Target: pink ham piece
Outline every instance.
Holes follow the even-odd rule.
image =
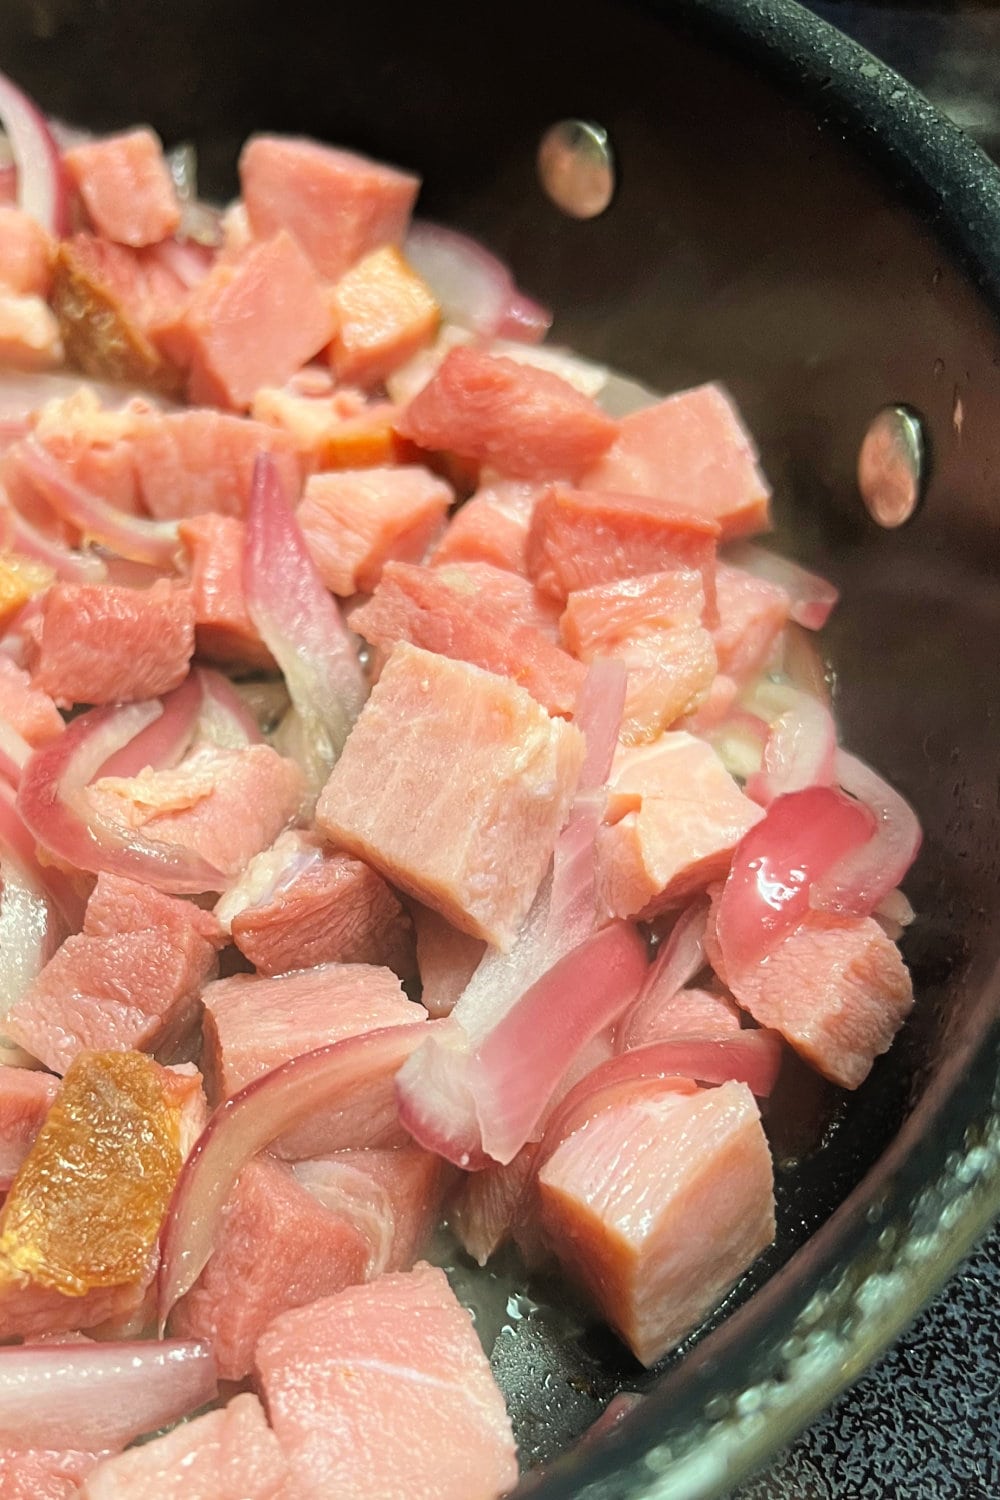
[[[0,288],[13,294],[47,297],[50,288],[55,245],[51,236],[41,224],[29,214],[14,207],[0,206]]]
[[[266,424],[222,412],[195,409],[182,411],[152,412],[135,417],[129,443],[139,500],[143,508],[159,520],[173,520],[210,514],[245,517],[255,461],[261,453],[271,454],[286,492],[297,498],[302,484],[302,467],[292,439]]]
[[[226,1406],[182,1423],[166,1434],[107,1460],[91,1471],[79,1493],[80,1500],[139,1500],[156,1495],[157,1500],[272,1500],[291,1499],[291,1472],[257,1397],[249,1392],[235,1396]]]
[[[655,1010],[651,1007],[629,1031],[628,1046],[644,1046],[658,1042],[684,1038],[712,1041],[726,1041],[742,1030],[741,1012],[733,1000],[725,994],[701,988],[685,987],[662,1000]]]
[[[357,1287],[277,1318],[257,1346],[257,1371],[271,1421],[304,1497],[338,1496],[338,1500],[370,1500],[373,1495],[435,1496],[435,1500],[495,1500],[516,1484],[517,1467],[510,1421],[467,1312],[458,1304],[442,1271],[422,1264],[412,1272],[384,1276],[370,1286]]]
[[[99,233],[120,244],[137,247],[155,244],[173,234],[180,224],[180,207],[158,137],[149,129],[140,129],[79,144],[63,154],[63,163],[84,204],[91,223]]]
[[[351,615],[351,627],[374,645],[388,651],[402,639],[426,651],[469,663],[512,680],[527,690],[549,714],[571,716],[585,676],[584,668],[535,627],[512,621],[509,609],[492,603],[488,596],[467,593],[455,587],[443,570],[389,562],[371,599]]]
[[[0,1192],[6,1192],[35,1139],[58,1089],[58,1080],[49,1074],[20,1067],[1,1066],[0,1071]]]
[[[301,1307],[392,1270],[409,1268],[440,1210],[443,1180],[441,1160],[413,1146],[395,1151],[345,1152],[325,1161],[306,1161],[292,1169],[264,1152],[247,1164],[227,1201],[215,1252],[193,1289],[175,1306],[170,1325],[176,1335],[210,1342],[222,1379],[240,1380],[252,1370],[255,1346],[267,1326],[280,1312]]]
[[[459,929],[505,948],[511,944],[543,876],[558,833],[568,813],[586,750],[580,731],[550,716],[522,689],[492,673],[402,644],[395,648],[353,730],[317,806],[317,825],[334,843],[365,860],[396,885],[448,918]],[[460,842],[456,840],[455,807],[463,807]]]
[[[55,583],[42,602],[40,637],[33,664],[33,684],[63,708],[79,703],[97,704],[155,698],[179,686],[185,677],[194,648],[194,612],[190,590],[161,579],[145,590],[107,585]]]
[[[550,1245],[564,1267],[643,1364],[650,1366],[695,1328],[773,1239],[775,1230],[772,1163],[757,1107],[746,1084],[728,1083],[687,1096],[670,1090],[619,1103],[598,1113],[560,1143],[539,1171],[538,1190],[542,1228]],[[623,1159],[632,1165],[626,1174],[619,1169]]]
[[[482,1170],[466,1174],[449,1210],[449,1221],[465,1251],[481,1266],[520,1228],[527,1227],[524,1207],[533,1184],[535,1161],[539,1148],[536,1143],[527,1143],[507,1166],[491,1163]]]
[[[159,342],[178,366],[188,369],[187,392],[191,402],[247,411],[257,390],[264,385],[281,385],[328,343],[335,327],[332,310],[312,266],[291,234],[282,229],[271,238],[252,245],[234,264],[218,263],[192,292],[179,317],[160,332]]]
[[[166,1056],[197,1024],[199,990],[215,969],[215,949],[203,934],[206,914],[190,905],[128,880],[102,874],[88,908],[82,934],[69,936],[7,1016],[7,1034],[60,1075],[82,1050],[162,1050]]]
[[[80,1484],[104,1455],[77,1450],[59,1450],[0,1448],[0,1492],[6,1500],[78,1500]]]
[[[670,570],[614,580],[571,592],[567,597],[560,621],[561,638],[566,649],[584,661],[600,654],[613,654],[621,642],[682,627],[700,625],[705,609],[705,591],[700,571],[682,566]]]
[[[717,524],[692,510],[618,493],[593,493],[553,484],[542,495],[534,508],[527,546],[528,571],[541,591],[564,601],[571,592],[679,567],[701,572],[708,618],[715,613],[714,577]]]
[[[718,671],[746,686],[764,669],[790,616],[791,602],[787,593],[779,586],[739,569],[720,563],[716,573],[716,595],[719,620],[712,633],[718,660]]]
[[[430,559],[433,564],[481,562],[519,574],[527,574],[526,546],[531,515],[541,487],[529,482],[496,480],[478,491],[456,511]]]
[[[32,683],[29,674],[17,665],[7,656],[0,652],[0,717],[33,747],[38,747],[58,737],[64,730],[64,722],[50,696]]]
[[[770,950],[765,962],[728,972],[728,982],[736,1000],[762,1026],[777,1029],[811,1066],[842,1088],[856,1089],[868,1075],[875,1058],[885,1052],[914,1005],[911,978],[897,948],[872,917],[839,917],[809,910]],[[711,920],[705,936],[708,955],[717,971],[724,966]]]
[[[177,766],[160,771],[146,770],[134,776],[103,776],[92,782],[81,796],[92,815],[123,835],[137,834],[160,845],[189,851],[218,874],[196,890],[221,889],[241,871],[252,856],[273,843],[280,832],[293,821],[303,798],[304,782],[299,766],[264,744],[254,744],[238,750],[205,745],[196,749]]]
[[[199,656],[223,665],[243,667],[270,668],[274,662],[251,619],[247,609],[243,585],[243,561],[245,550],[245,526],[237,517],[209,512],[184,521],[179,526],[179,535],[188,553],[192,607],[194,612],[196,650]]]
[[[639,636],[616,647],[614,654],[627,668],[627,689],[620,734],[624,746],[648,744],[688,715],[699,710],[709,693],[716,674],[716,655],[710,634],[699,625],[690,625]]]
[[[390,970],[361,964],[331,964],[296,971],[273,979],[239,975],[207,985],[202,996],[205,1009],[205,1066],[210,1088],[218,1099],[225,1099],[287,1060],[331,1043],[387,1027],[412,1024],[424,1015],[420,1008],[405,998],[399,981]],[[284,1137],[274,1148],[279,1155],[295,1160],[324,1154],[328,1148],[325,1118],[320,1111],[308,1124]],[[385,1123],[388,1144],[397,1144],[401,1136],[393,1111]]]
[[[484,941],[460,931],[431,908],[413,904],[413,918],[416,935],[416,955],[421,985],[421,1000],[431,1017],[441,1017],[449,1014],[475,971],[486,949]]]
[[[311,555],[328,589],[342,597],[374,591],[387,561],[418,563],[441,528],[454,495],[448,484],[418,465],[334,471],[315,475],[308,480],[297,517]]]
[[[618,753],[612,774],[604,825],[598,830],[596,845],[598,899],[601,909],[613,916],[630,917],[655,912],[705,888],[728,870],[735,848],[746,832],[762,819],[762,811],[744,795],[710,746],[680,730],[666,734],[651,745]]]
[[[419,178],[363,157],[300,138],[261,135],[250,138],[241,154],[239,168],[243,198],[251,230],[258,237],[272,236],[284,228],[294,236],[323,278],[336,281],[365,254],[386,244],[399,244],[404,237],[419,186]]]
[[[596,405],[555,374],[465,346],[451,350],[427,385],[408,403],[397,425],[398,431],[424,449],[450,452],[491,466],[508,479],[575,478],[595,463],[614,440],[619,426]]]
[[[537,590],[529,579],[521,574],[503,569],[483,561],[470,560],[465,562],[434,562],[434,570],[451,589],[480,611],[503,616],[511,626],[527,626],[539,631],[554,643],[559,645],[559,606]]]
[[[383,965],[407,977],[414,969],[412,926],[396,896],[385,881],[359,859],[325,849],[316,836],[295,830],[281,835],[272,848],[252,858],[238,882],[223,897],[216,911],[229,927],[235,944],[261,974],[274,975],[329,963]]]
[[[758,467],[756,450],[730,398],[718,385],[705,385],[678,394],[622,418],[617,441],[581,481],[585,489],[645,495],[668,504],[685,507],[717,523],[724,537],[744,536],[768,528],[770,489]]]

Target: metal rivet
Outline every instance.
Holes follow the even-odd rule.
[[[544,135],[540,143],[537,162],[540,181],[551,200],[566,214],[579,219],[588,219],[601,215],[610,204],[615,188],[615,174],[613,156],[606,131],[596,123],[575,119],[557,122]]]
[[[880,526],[890,529],[900,526],[913,516],[923,496],[926,462],[925,445],[920,418],[908,407],[892,405],[882,408],[871,421],[861,444],[858,460],[857,479],[862,498],[869,513]]]

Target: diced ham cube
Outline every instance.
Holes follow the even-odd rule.
[[[650,914],[695,893],[727,872],[735,845],[764,812],[743,794],[711,746],[683,732],[675,730],[648,746],[617,753],[604,821],[596,836],[596,875],[599,907],[610,916],[627,917]]]
[[[371,1247],[362,1229],[322,1205],[294,1176],[291,1168],[264,1153],[248,1163],[228,1198],[212,1256],[192,1290],[176,1305],[170,1322],[173,1336],[210,1341],[222,1379],[241,1380],[251,1371],[257,1340],[277,1314],[315,1301],[366,1279],[371,1259]]]
[[[459,347],[450,351],[429,383],[408,403],[398,424],[400,432],[424,449],[445,451],[495,467],[504,476],[516,479],[574,478],[593,465],[615,439],[618,424],[604,414],[597,405],[556,375],[469,347]]]
[[[482,940],[462,932],[432,909],[417,904],[412,911],[416,933],[416,954],[421,986],[421,1002],[433,1018],[449,1014],[487,949]]]
[[[366,860],[392,882],[442,914],[462,930],[505,948],[513,941],[547,867],[557,835],[567,817],[584,757],[584,738],[575,727],[549,717],[527,692],[504,678],[401,643],[395,648],[351,733],[318,803],[316,824],[335,843]]]
[[[79,1494],[81,1500],[192,1500],[292,1500],[290,1470],[257,1396],[244,1392],[234,1397],[227,1405],[177,1425],[172,1431],[105,1460],[90,1473]]]
[[[212,983],[204,989],[206,1072],[212,1093],[219,1099],[231,1096],[245,1085],[290,1058],[340,1040],[384,1027],[412,1024],[425,1013],[404,997],[399,980],[388,969],[365,965],[328,964],[317,968],[300,970],[274,978],[239,975]],[[285,1136],[272,1149],[286,1159],[297,1160],[323,1155],[329,1148],[323,1112]],[[398,1145],[402,1136],[393,1105],[380,1129],[385,1133],[374,1144]]]
[[[616,442],[580,482],[585,489],[638,494],[691,510],[718,523],[725,538],[750,534],[768,528],[770,489],[757,464],[757,453],[733,403],[718,385],[706,385],[677,394],[622,418]]]
[[[317,396],[288,389],[262,387],[255,395],[251,410],[256,420],[287,433],[311,469],[357,469],[413,461],[418,451],[395,432],[398,407],[388,400],[367,402],[361,392],[349,390],[325,391]]]
[[[205,915],[189,904],[116,877],[101,876],[88,908],[83,933],[68,937],[8,1014],[4,1027],[11,1037],[55,1072],[63,1073],[82,1050],[169,1050],[191,1032],[197,1021],[199,992],[215,969],[215,948],[203,932]]]
[[[273,455],[286,493],[298,497],[302,482],[301,465],[292,440],[264,424],[211,410],[190,410],[165,413],[149,412],[135,419],[132,434],[132,451],[142,505],[155,518],[168,520],[210,513],[241,517],[246,513],[255,459],[261,452]]]
[[[538,1189],[543,1231],[561,1263],[644,1365],[650,1366],[691,1332],[773,1240],[775,1230],[772,1163],[756,1104],[746,1084],[728,1083],[690,1095],[670,1092],[617,1105],[597,1114],[560,1144],[539,1172]]]
[[[27,1338],[124,1322],[144,1308],[157,1261],[157,1237],[180,1167],[205,1122],[204,1099],[195,1070],[165,1069],[136,1052],[86,1052],[73,1062],[0,1211],[0,1339]]]
[[[568,651],[587,662],[596,655],[613,654],[621,642],[683,626],[700,625],[705,607],[705,594],[701,574],[696,569],[680,567],[669,571],[624,578],[574,591],[567,596],[560,624],[561,640]]]
[[[329,963],[383,965],[406,977],[414,971],[412,926],[395,894],[383,879],[360,860],[324,849],[316,838],[294,830],[282,835],[273,847],[251,860],[239,882],[226,893],[218,910],[230,926],[234,943],[260,973],[270,976]]]
[[[261,135],[251,138],[243,148],[239,165],[242,194],[250,226],[257,237],[272,236],[284,228],[292,233],[323,278],[336,281],[367,253],[385,244],[400,244],[405,234],[419,186],[419,179],[383,164],[305,139]]]
[[[720,564],[716,576],[716,594],[719,620],[712,633],[718,660],[719,672],[743,685],[747,684],[765,667],[779,635],[788,623],[791,601],[784,589],[739,569]]]
[[[643,635],[618,645],[612,654],[622,660],[627,668],[626,698],[619,734],[621,742],[628,747],[653,741],[683,716],[696,710],[709,692],[716,675],[716,655],[710,633],[697,624]]]
[[[523,687],[551,714],[572,715],[586,671],[534,626],[518,624],[503,605],[495,605],[481,595],[453,588],[443,570],[389,562],[371,599],[351,614],[351,628],[374,645],[389,651],[399,640],[455,660],[463,661],[508,678]]]
[[[342,597],[374,591],[387,561],[419,562],[442,526],[453,496],[450,486],[421,466],[408,465],[396,467],[374,467],[317,474],[308,480],[297,517],[310,552],[329,590]]]
[[[58,1089],[58,1080],[47,1073],[19,1067],[0,1066],[0,1192],[6,1192],[35,1139]]]
[[[717,524],[691,511],[628,495],[584,491],[553,485],[544,492],[534,508],[527,546],[528,571],[541,591],[563,601],[571,592],[680,567],[701,571],[708,619],[715,614],[714,578]]]
[[[190,401],[239,410],[248,410],[260,386],[281,384],[330,342],[334,324],[328,301],[312,267],[293,237],[283,229],[271,239],[253,245],[235,264],[218,264],[196,287],[178,319],[160,332],[160,341],[172,359],[188,372],[187,390]]]
[[[80,1484],[101,1459],[102,1455],[77,1450],[55,1451],[35,1449],[19,1450],[12,1448],[0,1448],[0,1494],[7,1500],[78,1500]]]
[[[868,1075],[875,1058],[885,1052],[913,1006],[912,980],[896,946],[873,918],[840,917],[813,911],[768,954],[766,961],[745,972],[726,976],[735,999],[763,1026],[775,1028],[812,1067],[842,1088],[856,1089]],[[706,934],[706,952],[717,973],[722,965],[711,919]]]
[[[0,365],[28,371],[37,371],[53,368],[62,362],[64,353],[58,321],[44,300],[36,295],[23,295],[0,291]]]
[[[55,571],[46,564],[16,552],[6,551],[0,554],[0,632],[5,632],[21,609],[33,598],[46,590],[55,579]]]
[[[538,1150],[537,1143],[528,1142],[507,1165],[490,1164],[482,1170],[465,1175],[449,1213],[449,1221],[466,1252],[482,1266],[525,1222],[524,1205],[530,1200],[527,1196]]]
[[[440,310],[428,285],[417,275],[394,246],[386,245],[366,255],[340,278],[332,293],[338,328],[330,347],[330,362],[339,380],[357,383],[367,388],[378,384],[434,337],[440,318]]]
[[[680,1037],[716,1040],[725,1040],[742,1030],[741,1012],[732,999],[725,995],[699,988],[684,988],[669,996],[648,1019],[639,1031],[632,1027],[629,1032],[629,1046],[633,1047]]]
[[[180,224],[180,206],[158,136],[146,128],[84,142],[65,152],[62,160],[96,230],[114,242],[133,247],[152,245],[172,235]]]
[[[482,562],[519,574],[527,574],[526,546],[531,515],[540,491],[539,486],[522,482],[498,480],[479,490],[454,514],[444,535],[430,558],[431,564]]]
[[[102,776],[88,786],[85,795],[92,811],[124,831],[141,829],[157,841],[180,845],[196,852],[224,876],[235,878],[253,856],[269,846],[297,815],[304,793],[304,778],[298,765],[263,743],[240,749],[228,749],[207,745],[190,754],[179,766],[161,771],[145,770],[134,777]]]
[[[245,528],[242,521],[233,516],[210,513],[193,517],[180,523],[179,534],[189,556],[191,596],[194,613],[196,651],[199,656],[224,665],[265,668],[273,665],[271,654],[263,642],[247,610],[243,582],[243,561],[245,549]]]
[[[194,648],[194,612],[190,590],[161,578],[147,589],[59,582],[53,585],[42,602],[40,637],[33,666],[33,686],[48,694],[61,707],[155,698],[178,686],[185,678]]]
[[[441,1158],[411,1142],[392,1149],[341,1150],[329,1157],[299,1161],[292,1168],[296,1179],[326,1208],[351,1219],[364,1232],[370,1247],[370,1265],[367,1280],[388,1272],[410,1269],[439,1222],[443,1197],[453,1175]]]
[[[371,1500],[373,1496],[434,1496],[436,1500],[495,1500],[516,1484],[517,1466],[509,1418],[467,1311],[458,1304],[441,1270],[423,1265],[408,1273],[387,1275],[276,1319],[257,1346],[257,1369],[272,1424],[305,1497]]]
[[[0,652],[0,717],[20,734],[33,748],[47,743],[63,732],[65,724],[50,696],[32,684],[29,674]]]
[[[178,315],[189,294],[183,283],[160,263],[151,261],[147,252],[133,250],[82,232],[59,244],[54,266],[51,304],[58,321],[68,361],[94,377],[151,387],[175,395],[182,384],[181,373],[159,345],[158,329]]]
[[[29,214],[17,208],[0,206],[0,288],[19,295],[34,294],[46,299],[50,288],[55,245],[52,238],[41,224]]]
[[[559,643],[559,605],[536,589],[530,579],[518,573],[497,567],[485,561],[471,560],[466,562],[434,562],[434,569],[454,592],[466,598],[482,613],[489,612],[505,619],[512,625],[524,625],[541,632],[555,643]]]

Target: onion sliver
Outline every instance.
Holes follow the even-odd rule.
[[[208,1343],[170,1339],[166,1341],[52,1343],[0,1349],[0,1444],[6,1447],[57,1450],[118,1451],[134,1439],[172,1423],[214,1399],[218,1391],[215,1363]]]

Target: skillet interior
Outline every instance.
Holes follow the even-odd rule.
[[[993,415],[1000,410],[1000,192],[991,167],[892,75],[786,0],[692,0],[654,9],[583,0],[571,9],[515,1],[484,11],[448,2],[429,9],[238,0],[8,0],[0,9],[0,61],[54,113],[102,128],[148,119],[169,143],[194,138],[207,194],[232,192],[236,149],[251,129],[302,130],[421,170],[427,183],[421,211],[471,229],[510,260],[522,285],[558,309],[554,336],[666,390],[721,377],[743,407],[776,488],[780,545],[835,579],[847,600],[831,632],[844,741],[880,767],[921,811],[927,843],[907,889],[920,915],[905,944],[920,996],[913,1022],[848,1106],[825,1148],[781,1175],[781,1237],[735,1300],[785,1265],[766,1292],[701,1349],[607,1445],[554,1466],[540,1495],[711,1494],[789,1433],[869,1359],[943,1276],[998,1201],[989,1124],[996,1076],[1000,873],[1000,676],[1000,473]],[[637,1371],[611,1341],[543,1318],[522,1319],[498,1360],[529,1458],[548,1459],[575,1436],[619,1383],[638,1388]],[[909,528],[884,534],[865,517],[852,479],[859,439],[876,408],[903,399],[925,417],[933,466],[926,504]],[[563,116],[591,117],[607,127],[621,166],[618,196],[605,217],[583,224],[562,217],[538,189],[533,160],[541,130]],[[810,1316],[828,1344],[803,1366],[796,1318],[820,1287],[841,1289]],[[785,1263],[861,1182],[861,1186],[805,1254]],[[904,1277],[887,1302],[877,1294],[884,1271]]]

